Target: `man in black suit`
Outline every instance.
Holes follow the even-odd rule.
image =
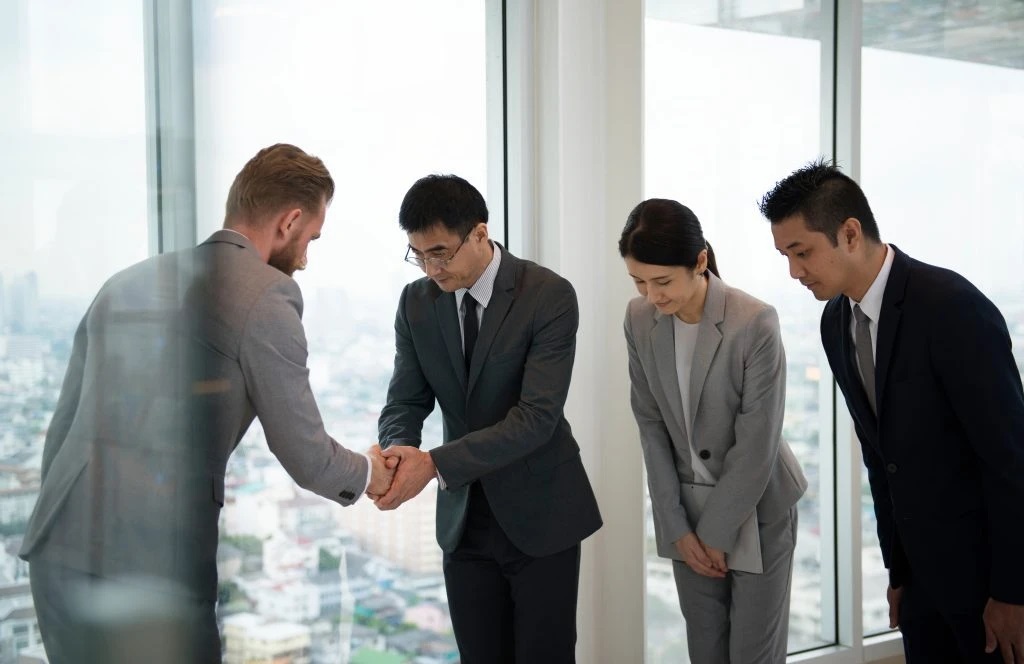
[[[415,183],[403,199],[398,222],[409,238],[406,260],[423,269],[426,276],[405,286],[396,315],[396,352],[393,376],[379,422],[379,436],[386,457],[400,458],[391,492],[377,498],[378,507],[391,510],[419,493],[430,480],[438,479],[437,539],[444,552],[443,565],[452,621],[463,664],[553,664],[574,662],[575,624],[581,541],[601,527],[596,501],[563,409],[571,379],[578,317],[576,295],[570,283],[545,267],[515,257],[488,236],[488,211],[481,195],[468,181],[450,175],[425,177]],[[445,443],[429,452],[419,450],[423,422],[437,401],[444,417]]]
[[[945,662],[1024,662],[1024,396],[1005,321],[996,307],[972,284],[955,272],[918,262],[894,246],[882,243],[872,212],[859,185],[835,167],[818,161],[798,170],[777,184],[761,201],[761,212],[771,223],[776,248],[789,260],[790,274],[826,304],[821,319],[822,342],[832,370],[853,417],[868,473],[884,561],[889,571],[890,626],[901,628],[908,663],[930,664]]]

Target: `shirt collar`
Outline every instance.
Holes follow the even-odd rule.
[[[501,252],[497,244],[492,241],[493,253],[492,258],[485,270],[473,285],[468,289],[462,288],[455,291],[457,308],[461,310],[464,293],[469,292],[477,303],[486,308],[492,295],[497,274],[501,259]]]
[[[852,298],[848,298],[852,309],[855,304],[859,304],[860,308],[871,320],[877,324],[881,313],[882,303],[895,252],[887,245],[883,245],[887,252],[882,266],[875,279],[859,303],[854,302]]]

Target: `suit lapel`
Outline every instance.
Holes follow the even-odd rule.
[[[675,357],[674,328],[673,316],[669,316],[655,313],[656,322],[650,333],[650,338],[654,357],[659,359],[655,363],[662,388],[665,394],[673,415],[681,431],[686,435],[686,427],[683,414]],[[672,361],[659,361],[665,358],[672,358]]]
[[[515,299],[516,280],[523,266],[522,262],[515,258],[502,247],[498,245],[502,253],[490,301],[485,309],[470,368],[467,393],[471,392],[480,374],[491,347]]]
[[[895,254],[884,293],[877,331],[876,368],[877,402],[880,412],[883,408],[886,380],[901,316],[902,308],[910,264],[909,258],[894,246],[890,245]]]
[[[442,337],[455,373],[461,386],[466,389],[466,378],[464,366],[464,358],[462,348],[462,340],[458,318],[458,311],[455,304],[455,295],[451,293],[441,292],[435,301],[434,307]]]
[[[695,418],[703,389],[713,360],[722,341],[722,334],[719,327],[724,320],[725,306],[725,286],[716,276],[708,273],[708,286],[703,314],[700,323],[690,376],[690,411],[691,419]]]

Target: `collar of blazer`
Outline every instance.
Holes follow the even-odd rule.
[[[468,378],[463,368],[464,364],[462,348],[462,341],[454,293],[445,292],[434,286],[437,292],[434,306],[441,332],[454,372],[467,394],[471,391],[480,374],[485,360],[501,326],[515,298],[517,284],[525,263],[512,255],[499,243],[495,242],[501,251],[501,259],[495,279],[494,289],[484,315],[474,351]]]
[[[239,232],[227,229],[221,229],[216,231],[205,241],[201,244],[226,243],[232,244],[247,249],[259,256],[259,253],[249,238]]]
[[[713,360],[722,340],[720,326],[725,316],[726,286],[718,277],[708,272],[708,286],[703,313],[699,324],[697,341],[690,376],[689,411],[691,415],[690,429],[692,429],[702,391]],[[673,322],[674,316],[662,314],[654,309],[655,324],[651,332],[651,342],[655,358],[675,358]],[[675,361],[667,362],[657,360],[656,365],[661,384],[678,424],[684,425],[681,393],[679,387]],[[687,427],[681,426],[684,436]]]
[[[875,359],[875,377],[878,408],[880,412],[884,409],[884,400],[887,378],[897,332],[899,327],[909,274],[914,260],[891,243],[889,247],[895,252],[893,262],[883,296],[880,318],[877,324]],[[865,429],[871,433],[873,440],[867,441],[878,447],[877,437],[872,435],[877,430],[878,420],[870,408],[855,362],[855,352],[850,333],[852,313],[849,298],[841,294],[831,302],[825,314],[832,319],[831,329],[838,339],[844,376],[837,377],[850,393],[850,399]]]

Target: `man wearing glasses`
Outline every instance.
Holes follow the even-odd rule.
[[[430,480],[438,479],[437,539],[444,552],[444,572],[452,621],[463,664],[545,662],[574,662],[580,542],[601,527],[601,516],[563,409],[571,378],[578,318],[576,295],[569,282],[544,267],[516,258],[488,237],[488,212],[482,196],[469,182],[452,175],[431,175],[417,181],[407,193],[400,208],[399,223],[408,236],[407,261],[421,268],[427,276],[406,286],[400,298],[395,324],[396,352],[394,371],[379,422],[379,437],[385,456],[400,459],[391,490],[374,498],[380,509],[393,509],[419,493]],[[422,424],[437,401],[443,412],[445,441],[429,452],[420,451]]]

